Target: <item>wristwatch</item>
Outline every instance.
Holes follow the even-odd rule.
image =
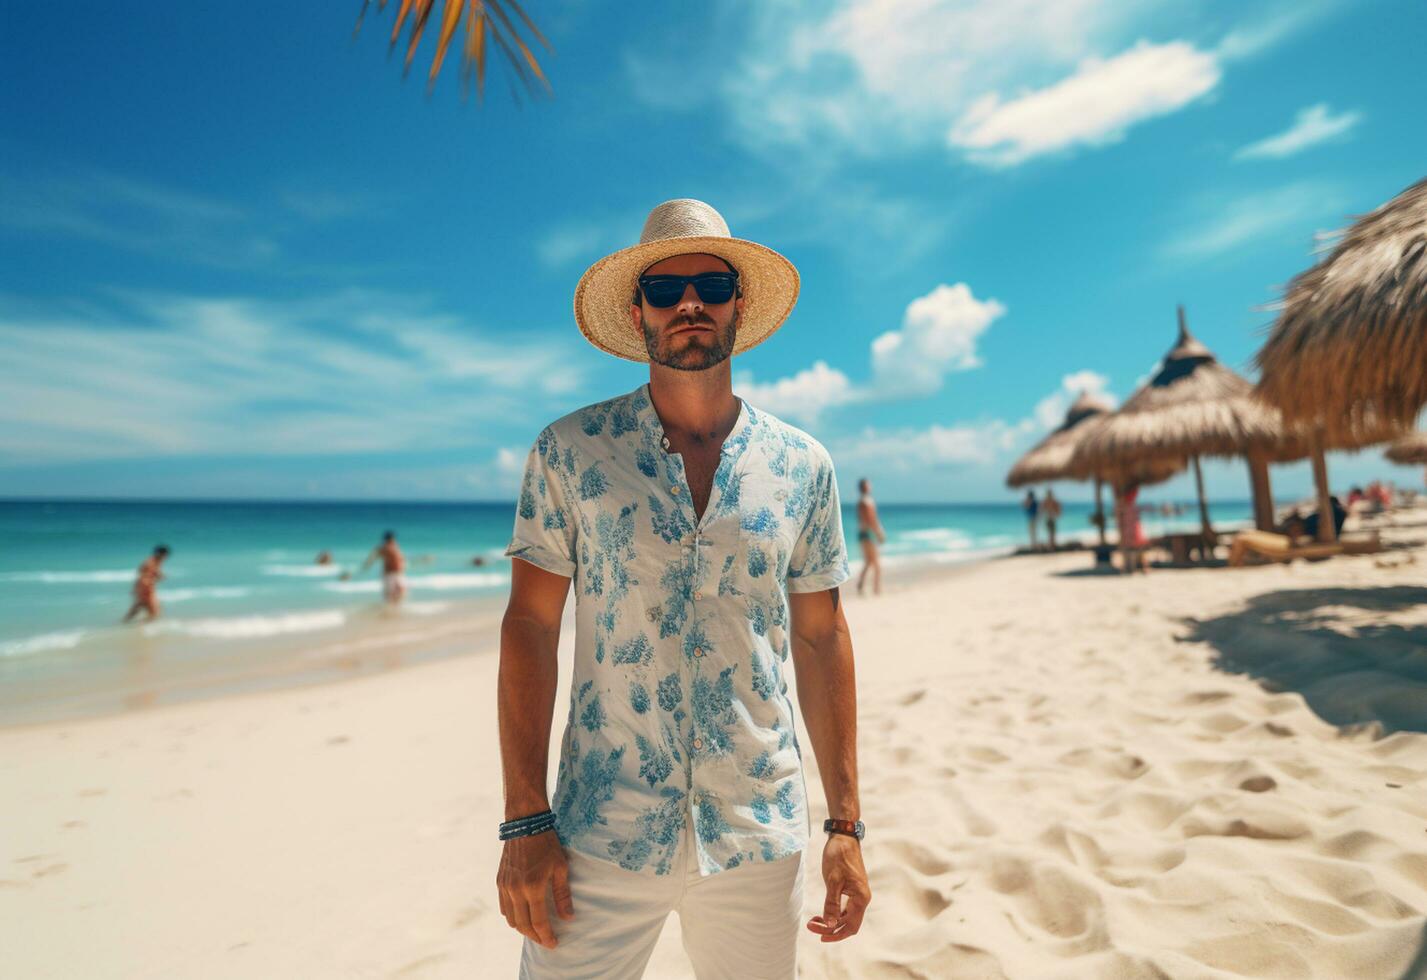
[[[841,820],[829,818],[825,820],[823,828],[826,833],[837,833],[852,836],[861,841],[865,834],[865,826],[862,820],[853,821]]]

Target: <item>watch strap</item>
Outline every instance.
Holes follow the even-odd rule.
[[[863,838],[866,831],[862,821],[852,821],[829,818],[824,821],[824,831],[830,833],[836,833],[854,837],[859,840]]]

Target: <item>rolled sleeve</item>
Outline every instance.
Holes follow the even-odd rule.
[[[847,550],[843,534],[841,510],[834,469],[830,458],[825,456],[814,480],[812,505],[807,520],[790,556],[786,580],[787,592],[802,593],[826,590],[838,586],[850,577]]]
[[[555,436],[548,427],[538,437],[527,458],[520,489],[512,538],[504,553],[508,557],[521,559],[557,575],[572,578],[576,570],[575,553],[576,516],[568,505]]]

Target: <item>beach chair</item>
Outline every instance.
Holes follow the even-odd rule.
[[[1380,535],[1377,531],[1345,535],[1335,542],[1326,543],[1308,539],[1295,540],[1286,535],[1254,530],[1238,532],[1230,547],[1229,566],[1243,567],[1251,556],[1268,561],[1290,562],[1295,559],[1318,560],[1344,554],[1372,554],[1382,551]]]

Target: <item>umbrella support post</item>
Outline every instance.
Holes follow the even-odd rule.
[[[1107,544],[1106,529],[1106,517],[1103,505],[1103,480],[1095,478],[1095,502],[1096,506],[1095,513],[1098,535],[1099,545],[1104,548]]]
[[[1196,454],[1191,457],[1192,459],[1197,489],[1202,531],[1207,541],[1213,533],[1206,501],[1202,473],[1199,456]]]
[[[1333,518],[1324,453],[1321,432],[1315,432],[1312,444],[1312,464],[1318,504],[1318,522],[1317,537],[1320,542],[1329,543],[1336,541],[1336,529]]]
[[[1249,454],[1248,463],[1250,472],[1255,525],[1258,530],[1272,532],[1274,525],[1274,509],[1267,461],[1265,457],[1258,453]]]

